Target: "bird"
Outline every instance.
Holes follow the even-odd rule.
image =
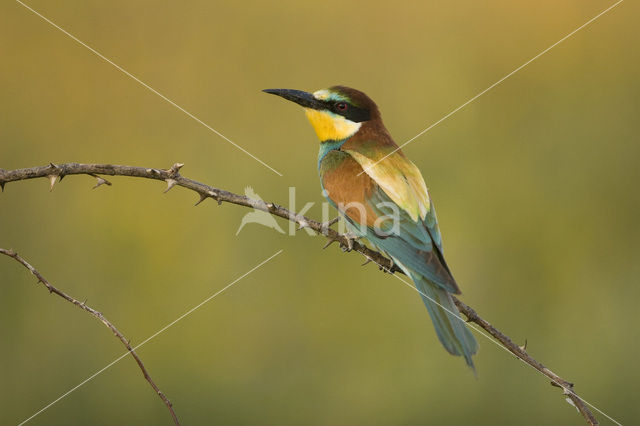
[[[462,293],[443,255],[442,237],[439,228],[435,208],[420,170],[407,157],[395,142],[383,123],[379,108],[371,98],[361,91],[348,87],[339,85],[313,92],[289,89],[266,89],[262,91],[301,105],[320,142],[317,165],[323,194],[344,220],[348,231],[356,238],[362,238],[387,255],[412,281],[420,294],[432,321],[439,341],[450,354],[463,357],[467,365],[475,372],[472,356],[478,351],[478,344],[453,302],[452,295]]]

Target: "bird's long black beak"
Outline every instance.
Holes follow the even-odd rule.
[[[326,105],[322,102],[318,100],[310,93],[298,90],[288,89],[264,89],[263,92],[276,95],[288,100],[296,103],[306,108],[319,109],[326,108]]]

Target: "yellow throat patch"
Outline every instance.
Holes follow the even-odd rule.
[[[339,115],[331,113],[332,112],[305,108],[305,113],[321,142],[329,140],[335,140],[337,141],[347,139],[357,132],[361,126],[361,123],[357,123],[349,120]]]

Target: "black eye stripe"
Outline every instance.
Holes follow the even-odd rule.
[[[370,120],[370,111],[366,109],[355,106],[347,102],[337,102],[333,101],[331,102],[326,102],[327,108],[328,109],[333,112],[344,117],[349,120],[355,122],[361,122]],[[347,105],[345,109],[339,109],[338,105],[343,103]]]

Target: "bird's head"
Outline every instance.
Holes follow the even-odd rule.
[[[364,123],[380,119],[380,115],[376,104],[363,92],[343,86],[334,86],[327,89],[319,90],[313,93],[289,89],[265,89],[264,92],[276,95],[296,103],[304,107],[306,115],[321,142],[328,141],[339,141],[347,139],[355,134]]]

